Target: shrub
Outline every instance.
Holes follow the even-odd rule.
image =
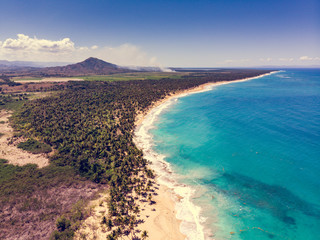
[[[58,218],[56,223],[57,229],[61,232],[65,231],[66,229],[70,228],[71,224],[70,220],[66,219],[63,215],[62,217]]]
[[[18,148],[20,148],[24,150],[28,151],[35,154],[44,153],[48,153],[52,151],[50,145],[43,143],[41,143],[34,139],[29,139],[25,142],[22,142],[18,144]]]

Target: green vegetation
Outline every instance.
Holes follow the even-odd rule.
[[[153,204],[152,198],[154,173],[149,169],[141,151],[137,148],[133,142],[134,121],[137,113],[145,110],[158,100],[163,99],[166,95],[194,87],[208,82],[227,81],[254,76],[267,72],[256,70],[235,70],[230,72],[202,73],[197,76],[188,76],[166,79],[138,81],[137,80],[108,82],[104,81],[96,81],[70,82],[65,85],[66,90],[53,96],[27,102],[21,110],[13,118],[15,129],[23,134],[25,138],[36,139],[49,145],[56,150],[52,157],[50,166],[40,170],[33,165],[27,165],[27,167],[0,166],[13,169],[14,176],[19,175],[19,181],[5,181],[5,187],[0,190],[7,196],[13,197],[15,195],[7,193],[11,191],[27,195],[35,192],[35,186],[42,188],[53,182],[62,180],[63,183],[83,177],[97,183],[109,185],[108,215],[102,217],[101,222],[107,225],[111,232],[107,239],[115,239],[130,235],[132,239],[137,238],[135,229],[138,224],[137,216],[140,211],[135,199],[135,195],[146,202]],[[55,239],[64,239],[71,237],[77,225],[69,215],[59,218],[56,231],[51,236]],[[14,184],[24,180],[23,187]],[[26,173],[22,174],[16,169],[20,168]],[[52,179],[50,183],[46,181],[49,175]],[[147,233],[142,236],[147,238]]]
[[[51,239],[71,239],[74,235],[74,231],[72,231],[71,227],[70,229],[71,225],[71,221],[66,218],[64,217],[66,216],[61,216],[63,217],[58,218],[56,222],[56,226],[58,230],[54,231],[53,236],[52,235]]]
[[[36,140],[31,138],[32,139],[29,139],[25,142],[23,142],[19,143],[17,147],[30,152],[34,154],[44,153],[48,153],[52,151],[50,145],[43,143],[41,143]]]
[[[142,240],[143,240],[149,237],[147,231],[143,231],[141,235]]]
[[[124,73],[108,75],[101,75],[91,76],[77,77],[75,78],[80,78],[86,81],[120,81],[139,80],[159,80],[165,78],[175,79],[179,79],[183,77],[188,75],[188,73],[184,73],[166,72],[139,72],[135,73]]]
[[[3,109],[12,110],[16,110],[28,100],[28,95],[26,94],[8,94],[0,93],[0,110]]]
[[[6,197],[7,200],[12,200],[16,197],[21,194],[31,194],[37,188],[46,188],[61,183],[69,183],[73,181],[73,178],[80,179],[74,173],[70,167],[66,168],[55,166],[51,166],[48,168],[38,169],[36,164],[29,164],[22,166],[16,166],[11,164],[7,164],[7,160],[0,159],[0,197]]]

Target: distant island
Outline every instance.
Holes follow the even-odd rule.
[[[60,67],[34,68],[11,70],[2,70],[0,78],[0,129],[0,217],[2,221],[0,227],[0,238],[15,239],[84,239],[94,232],[90,226],[95,225],[98,232],[108,239],[120,239],[125,236],[129,239],[158,239],[145,223],[151,220],[155,214],[160,214],[160,198],[165,192],[157,182],[155,173],[133,140],[135,127],[150,109],[169,97],[186,91],[199,89],[201,85],[228,82],[255,77],[272,72],[268,70],[248,69],[218,69],[214,71],[185,71],[177,73],[146,73],[122,68],[95,58],[90,58],[82,62]],[[81,81],[48,82],[16,83],[14,78],[49,77],[81,77]],[[176,239],[183,239],[183,235],[177,235]],[[179,232],[179,221],[175,230]],[[111,79],[115,76],[122,79]]]

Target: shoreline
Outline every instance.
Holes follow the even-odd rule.
[[[134,141],[138,148],[142,150],[146,159],[152,163],[149,165],[156,173],[156,183],[160,184],[160,189],[166,188],[170,193],[172,199],[166,199],[166,205],[169,206],[168,203],[173,207],[170,212],[170,217],[161,215],[170,225],[173,221],[178,228],[176,231],[180,231],[182,233],[181,238],[164,238],[167,239],[177,240],[188,239],[206,239],[205,236],[212,235],[211,231],[206,233],[203,224],[206,220],[201,217],[201,208],[193,204],[191,200],[194,193],[194,191],[191,187],[181,184],[176,181],[177,178],[171,168],[169,163],[164,160],[165,156],[160,155],[152,150],[153,144],[152,136],[149,135],[149,130],[153,128],[154,123],[162,111],[166,109],[175,102],[178,98],[193,94],[212,90],[214,87],[231,83],[243,82],[263,77],[277,72],[279,71],[272,71],[272,72],[248,78],[230,81],[225,81],[210,83],[206,83],[193,88],[177,92],[175,94],[171,94],[160,100],[154,103],[146,110],[136,116],[134,135]],[[150,220],[151,223],[145,226],[153,240],[154,230],[158,225]],[[164,203],[161,200],[157,199],[156,208]],[[163,194],[163,191],[159,191],[159,195]],[[172,218],[172,214],[175,214],[173,219]],[[185,211],[187,207],[189,211]],[[169,232],[167,236],[171,236]]]
[[[243,82],[248,81],[266,76],[273,74],[280,71],[273,71],[269,73],[263,74],[253,77],[241,79],[229,81],[209,82],[198,86],[193,88],[180,91],[173,94],[168,95],[164,98],[160,100],[155,102],[146,110],[138,114],[136,117],[135,123],[136,129],[141,125],[145,118],[152,110],[153,109],[170,100],[176,98],[178,98],[186,96],[190,94],[199,93],[206,91],[212,90],[212,88],[218,86],[233,83]]]

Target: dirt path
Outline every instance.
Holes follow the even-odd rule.
[[[17,148],[16,144],[9,144],[9,140],[13,135],[13,130],[9,123],[9,117],[11,116],[12,112],[4,110],[0,110],[0,159],[5,159],[9,161],[9,163],[19,165],[24,165],[30,163],[37,164],[41,168],[49,165],[49,160],[45,154],[33,154],[23,150],[19,148]]]

